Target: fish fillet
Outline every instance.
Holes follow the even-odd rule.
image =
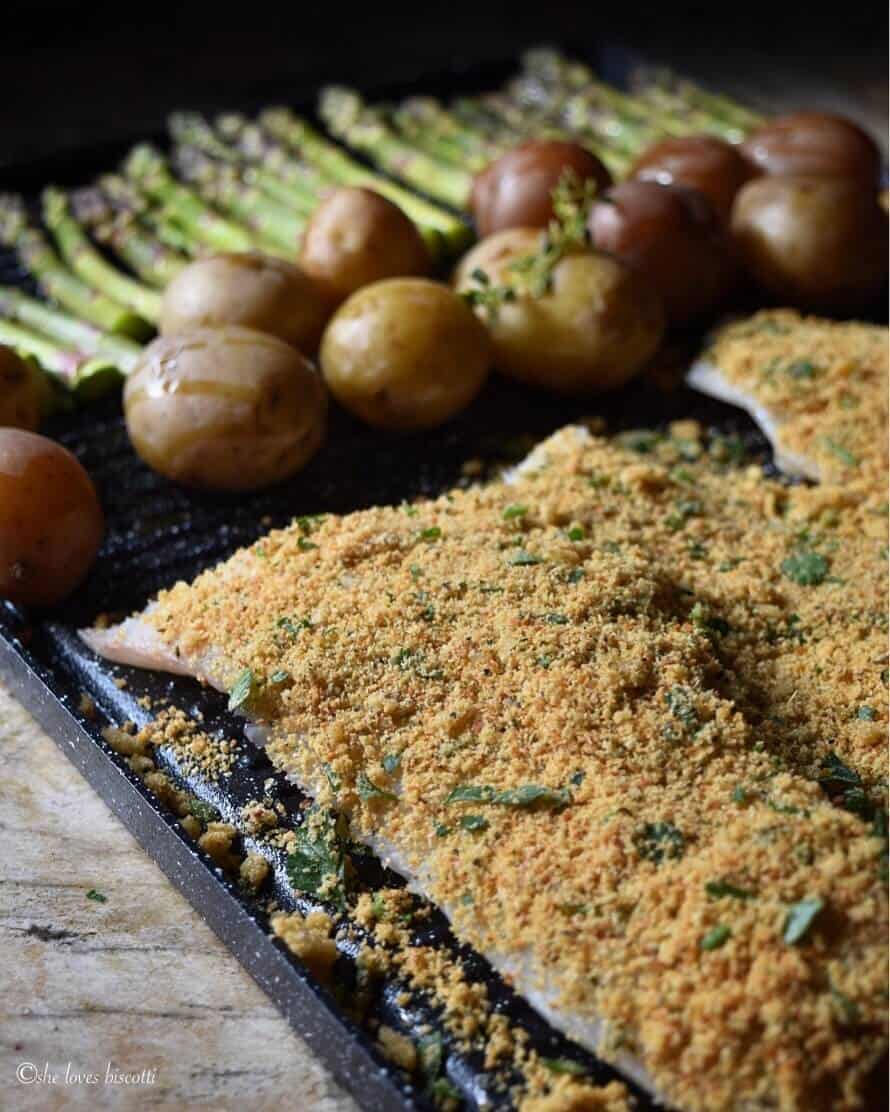
[[[835,804],[817,780],[829,748],[868,793],[881,792],[886,766],[886,639],[867,617],[887,607],[880,533],[861,499],[838,487],[787,490],[746,471],[729,473],[705,463],[676,468],[569,428],[548,440],[505,481],[420,504],[296,522],[187,584],[178,584],[120,627],[83,632],[88,645],[113,659],[193,674],[224,691],[249,680],[246,708],[273,762],[321,802],[347,813],[353,831],[447,913],[457,935],[482,951],[551,1022],[677,1108],[856,1108],[869,1070],[885,1048],[886,893],[878,875],[883,843],[858,816]],[[830,547],[812,529],[830,511],[836,521]]]

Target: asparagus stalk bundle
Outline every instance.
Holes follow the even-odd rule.
[[[48,296],[73,313],[96,325],[103,331],[131,337],[138,340],[146,339],[151,333],[151,328],[144,319],[100,291],[92,288],[69,270],[55,252],[41,231],[29,223],[21,198],[6,196],[0,198],[0,243],[15,248],[24,266]]]
[[[299,155],[331,184],[366,187],[391,200],[417,225],[434,255],[454,255],[465,249],[471,238],[470,229],[463,219],[387,178],[370,170],[354,159],[341,148],[325,138],[305,121],[286,108],[271,108],[260,114],[259,121],[263,131]]]
[[[174,151],[173,163],[182,176],[194,186],[203,199],[230,213],[251,230],[257,244],[264,249],[287,259],[294,258],[306,221],[305,216],[301,216],[292,209],[269,196],[256,186],[242,180],[235,167],[227,163],[216,162],[198,149],[181,146]]]
[[[159,289],[165,288],[188,262],[188,258],[179,251],[167,246],[141,221],[130,211],[115,206],[98,186],[76,190],[71,196],[72,210],[79,220],[88,226],[97,240],[111,249],[147,284]]]
[[[198,195],[175,179],[163,155],[146,143],[133,149],[127,159],[124,168],[126,176],[161,207],[163,213],[169,215],[198,242],[215,249],[225,251],[249,251],[254,245],[254,239],[244,225],[223,216],[205,203]]]
[[[73,212],[66,193],[51,187],[43,191],[43,220],[52,233],[62,256],[76,274],[91,287],[102,292],[154,324],[159,320],[161,299],[157,291],[126,275],[110,264],[93,245],[83,227]]]
[[[322,92],[319,103],[319,114],[333,134],[351,146],[368,155],[380,168],[439,201],[458,209],[467,208],[473,177],[467,170],[443,161],[415,148],[389,126],[381,113],[368,106],[354,90],[331,85]]]
[[[0,287],[0,342],[9,345],[22,354],[35,358],[43,370],[61,379],[66,386],[85,396],[94,396],[131,371],[141,352],[139,345],[121,336],[104,333],[90,324],[64,313],[13,288]]]

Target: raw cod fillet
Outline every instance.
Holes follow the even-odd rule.
[[[755,476],[695,465],[676,470],[591,437],[582,429],[565,429],[538,448],[508,481],[444,496],[433,502],[294,523],[187,584],[178,584],[137,616],[112,629],[84,631],[86,643],[111,660],[191,674],[225,691],[250,672],[249,714],[262,728],[271,760],[320,801],[348,814],[353,831],[447,912],[456,932],[488,957],[549,1020],[666,1101],[680,1108],[855,1108],[885,1044],[886,892],[878,874],[883,844],[861,817],[841,807],[819,772],[830,751],[870,794],[882,790],[886,760],[886,641],[861,616],[887,605],[879,537],[859,501],[837,488],[785,491]],[[828,509],[841,519],[831,554],[799,548],[801,529]]]

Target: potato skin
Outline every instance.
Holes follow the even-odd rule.
[[[379,282],[359,290],[344,303],[329,323],[321,344],[320,361],[326,384],[341,404],[369,424],[387,429],[408,430],[436,427],[467,406],[481,389],[490,368],[490,346],[485,330],[462,300],[443,284],[420,278],[396,278]]]
[[[124,392],[124,409],[128,431],[135,450],[148,465],[169,478],[188,485],[232,491],[255,489],[277,482],[299,470],[317,450],[323,438],[326,420],[326,393],[314,366],[294,348],[272,336],[236,326],[216,329],[198,329],[180,335],[156,338],[147,348],[127,380]]]
[[[740,152],[758,173],[786,176],[805,175],[853,178],[865,188],[877,190],[880,173],[881,159],[879,147],[864,130],[850,120],[829,113],[802,111],[777,117],[751,133],[740,146]]]
[[[853,179],[795,176],[767,176],[752,181],[740,191],[733,208],[732,229],[737,249],[751,277],[772,298],[799,308],[839,314],[868,308],[881,292],[887,280],[888,218],[872,190]]]
[[[276,336],[307,354],[314,353],[330,311],[326,300],[312,279],[294,264],[254,252],[246,253],[223,253],[196,260],[184,268],[167,287],[163,296],[160,329],[161,335],[170,336],[198,328],[240,325]]]
[[[27,430],[0,428],[0,596],[24,605],[43,608],[57,604],[81,582],[96,557],[104,532],[104,519],[95,488],[86,471],[73,455],[56,442]]]
[[[632,167],[630,177],[643,181],[652,181],[662,185],[676,185],[697,190],[707,198],[721,222],[728,225],[733,201],[739,189],[758,172],[742,157],[736,147],[714,136],[699,135],[667,138],[652,145],[643,152]]]
[[[551,194],[565,171],[570,168],[581,180],[593,179],[602,190],[612,183],[611,173],[598,158],[579,144],[556,140],[530,140],[503,154],[478,174],[474,180],[470,206],[480,237],[489,236],[500,230],[518,227],[546,227],[553,215]]]
[[[392,277],[427,275],[431,269],[431,258],[422,237],[413,222],[393,203],[370,189],[358,187],[343,187],[330,193],[315,210],[305,230],[299,258],[300,267],[313,279],[332,305],[339,305],[355,291],[374,282]]]
[[[13,427],[34,431],[39,427],[44,389],[40,371],[11,348],[0,344],[0,427]]]
[[[619,261],[592,250],[580,250],[563,258],[554,268],[552,291],[537,299],[523,294],[514,302],[501,305],[493,319],[479,308],[493,341],[495,367],[507,376],[560,393],[584,395],[619,387],[631,378],[656,351],[664,332],[664,313],[661,302],[647,282]],[[541,233],[537,228],[509,229],[483,240],[463,258],[454,276],[457,290],[473,289],[472,273],[478,269],[488,274],[492,284],[512,282],[511,263],[539,249]]]
[[[661,296],[671,326],[684,326],[701,318],[720,306],[735,284],[738,270],[730,249],[728,233],[720,224],[705,197],[697,191],[674,185],[662,185],[652,181],[628,180],[609,190],[602,200],[595,201],[591,209],[588,225],[594,247],[611,254],[643,275]]]

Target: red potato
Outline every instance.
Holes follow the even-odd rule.
[[[44,393],[44,383],[39,369],[21,357],[10,347],[0,345],[0,427],[8,426],[35,431],[39,427]]]
[[[331,303],[337,305],[363,286],[391,277],[424,276],[431,271],[431,258],[417,227],[395,204],[370,189],[348,187],[335,190],[315,210],[305,231],[299,261],[303,270],[312,277]]]
[[[872,190],[877,189],[881,160],[879,147],[864,130],[850,120],[827,113],[807,111],[793,113],[775,118],[749,135],[741,145],[740,151],[755,171],[771,175],[808,175],[852,178]]]
[[[660,185],[655,182],[630,180],[615,187],[592,206],[588,226],[594,247],[613,255],[646,277],[663,301],[669,323],[676,326],[686,325],[715,310],[726,298],[735,284],[737,271],[728,240],[706,199],[698,192],[678,186]]]
[[[61,601],[81,582],[95,559],[104,533],[104,518],[93,483],[79,461],[61,445],[45,437],[20,429],[0,428],[0,596],[30,607],[47,608]]]
[[[599,189],[606,189],[613,182],[609,171],[597,157],[578,144],[554,140],[534,140],[522,144],[502,155],[475,177],[471,197],[471,209],[480,237],[485,237],[504,229],[516,227],[546,227],[553,215],[551,194],[566,170],[571,170],[582,180],[594,179]]]
[[[867,308],[879,295],[887,279],[888,241],[888,218],[871,187],[864,187],[854,179],[796,176],[759,178],[747,184],[738,194],[732,214],[732,231],[740,257],[752,278],[775,300],[801,308],[840,314]]]
[[[703,135],[667,138],[650,146],[638,159],[631,170],[630,176],[638,180],[655,182],[662,185],[677,185],[697,190],[707,198],[719,219],[728,224],[732,206],[736,193],[757,171],[747,162],[736,147],[716,137]]]

